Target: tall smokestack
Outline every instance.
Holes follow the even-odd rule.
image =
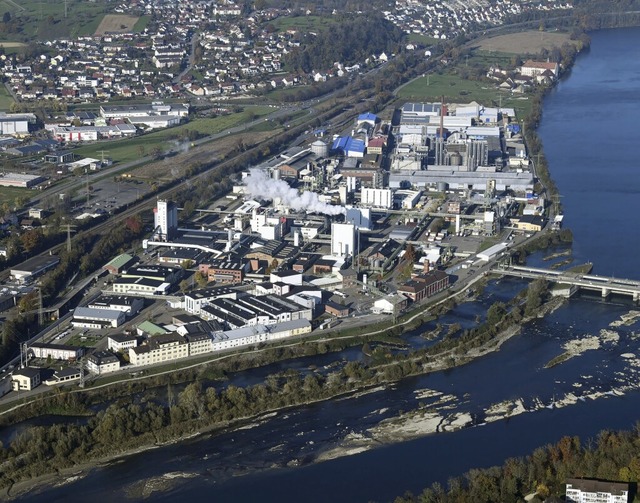
[[[444,119],[444,96],[442,96],[441,99],[440,123],[439,131],[440,139],[443,140],[443,136],[444,126],[443,127]]]
[[[225,252],[229,252],[231,249],[233,245],[233,229],[229,228],[227,230],[227,242],[225,248]]]

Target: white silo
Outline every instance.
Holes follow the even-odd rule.
[[[312,153],[313,153],[319,157],[327,157],[328,155],[328,145],[324,142],[321,140],[315,140],[311,145],[311,149]]]

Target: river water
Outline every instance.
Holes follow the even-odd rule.
[[[346,502],[389,501],[408,490],[417,492],[436,481],[443,483],[469,469],[500,464],[508,457],[525,455],[536,447],[568,435],[594,436],[602,429],[632,428],[639,417],[640,322],[620,323],[621,318],[637,308],[627,299],[586,295],[575,298],[548,316],[526,326],[519,335],[507,341],[500,350],[460,368],[413,378],[365,395],[280,412],[241,429],[214,436],[207,435],[136,455],[93,471],[81,479],[56,488],[44,488],[23,497],[21,501],[136,501],[145,495],[149,501],[287,502]],[[633,57],[628,48],[640,47],[640,28],[593,33],[591,51],[579,57],[571,74],[546,98],[540,131],[553,176],[561,191],[566,225],[574,231],[573,256],[576,262],[593,261],[595,274],[640,279],[636,259],[640,235],[635,218],[640,209],[640,177],[636,175],[637,157],[634,151],[640,140],[635,118],[640,117],[640,58]],[[435,406],[434,392],[445,398],[446,407],[438,406],[445,423],[466,414],[472,425],[454,432],[438,433],[319,463],[314,460],[333,448],[350,447],[350,439],[368,436],[382,420],[398,417],[399,412]],[[460,306],[438,321],[444,324],[473,320],[497,300],[506,301],[526,285],[520,281],[505,279],[489,284],[477,302]],[[488,410],[503,402],[520,405],[522,413],[490,423]],[[318,362],[312,358],[275,365],[274,370],[307,369]],[[578,348],[576,356],[549,369],[544,366],[571,345]],[[350,348],[340,356],[346,360],[363,358],[360,352]],[[550,266],[542,254],[531,257],[531,265]],[[418,332],[406,338],[416,345],[424,343]],[[256,378],[250,374],[237,380]]]

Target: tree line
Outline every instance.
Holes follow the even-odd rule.
[[[0,446],[0,486],[7,486],[17,481],[107,456],[121,454],[132,449],[164,442],[210,428],[223,428],[233,421],[240,421],[276,409],[319,401],[431,371],[433,362],[449,356],[441,365],[464,363],[468,350],[487,344],[512,323],[520,323],[526,313],[532,313],[547,296],[545,284],[541,283],[525,291],[508,305],[494,305],[488,311],[485,323],[472,330],[451,330],[439,341],[429,347],[413,351],[395,351],[386,344],[374,343],[376,338],[335,341],[306,342],[297,348],[274,347],[266,352],[268,362],[291,357],[291,350],[302,356],[337,349],[350,344],[368,342],[367,353],[372,355],[364,361],[351,361],[334,371],[305,373],[294,371],[268,376],[263,383],[245,387],[231,385],[217,391],[215,383],[208,380],[208,372],[219,378],[223,369],[239,371],[255,363],[254,356],[240,357],[230,362],[213,364],[202,370],[179,371],[175,376],[161,376],[159,382],[166,378],[167,392],[161,395],[145,381],[129,382],[98,391],[71,392],[57,389],[49,396],[0,418],[2,425],[15,424],[26,418],[48,413],[87,414],[87,421],[26,428],[8,446]],[[394,326],[379,337],[382,341],[419,327],[429,316],[425,315],[408,324]],[[194,380],[174,396],[170,379]],[[125,396],[143,393],[146,399],[133,405]],[[110,405],[96,413],[96,405],[112,400]]]
[[[637,483],[640,479],[640,422],[633,430],[616,432],[608,430],[601,431],[595,439],[588,439],[584,444],[578,436],[564,437],[557,442],[536,449],[528,456],[508,459],[502,466],[485,469],[473,469],[462,476],[450,478],[445,487],[438,482],[416,495],[408,493],[395,499],[393,503],[514,503],[524,501],[524,497],[536,493],[528,502],[560,501],[565,493],[566,478],[590,478],[631,483],[631,501],[640,501],[636,493]]]

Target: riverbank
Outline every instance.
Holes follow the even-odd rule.
[[[622,353],[620,357],[627,367],[626,379],[605,392],[598,383],[587,388],[581,380],[572,383],[573,391],[555,394],[548,402],[536,397],[527,401],[521,397],[505,400],[488,405],[480,412],[465,409],[467,397],[444,392],[437,389],[427,388],[414,390],[415,397],[419,404],[417,409],[402,413],[395,417],[382,420],[379,424],[361,433],[350,432],[334,445],[321,452],[313,461],[322,462],[361,453],[378,447],[395,443],[411,441],[429,435],[446,432],[453,432],[465,428],[480,426],[490,423],[509,419],[522,414],[572,406],[579,403],[623,396],[631,392],[640,390],[640,358],[634,353]],[[577,358],[589,351],[600,349],[611,351],[619,342],[620,334],[611,328],[632,325],[640,316],[640,312],[633,310],[609,324],[610,329],[602,329],[596,334],[589,334],[567,341],[563,345],[570,358]],[[520,332],[519,327],[513,327],[501,333],[493,351]],[[548,315],[566,303],[556,300],[544,306],[536,316]],[[478,357],[487,354],[480,350],[473,357]],[[592,376],[582,375],[585,381]],[[552,367],[544,366],[541,371]]]
[[[72,467],[36,478],[17,482],[0,494],[1,499],[14,499],[26,494],[72,483],[91,474],[94,470],[107,467],[120,462],[125,458],[141,453],[205,435],[217,435],[243,429],[249,429],[299,407],[330,400],[351,400],[366,394],[377,393],[395,385],[390,381],[378,385],[361,387],[316,401],[310,401],[290,406],[265,411],[255,416],[239,418],[233,421],[215,424],[170,441],[147,446],[79,464]],[[322,453],[315,459],[306,459],[304,463],[322,461],[357,453],[373,447],[406,440],[442,431],[454,431],[472,424],[471,415],[465,414],[444,416],[441,411],[435,412],[421,408],[416,411],[412,411],[398,419],[394,418],[377,426],[367,433],[367,438],[361,439],[356,436],[348,437],[343,445],[331,452]],[[486,355],[499,350],[503,343],[520,332],[520,326],[510,326],[484,345],[473,349],[464,355],[456,358],[455,365],[462,365]],[[167,489],[184,480],[185,474],[172,477],[161,477],[154,481],[148,480],[132,489],[132,494],[142,495]],[[422,375],[450,368],[453,351],[447,351],[429,360],[420,373]],[[447,396],[433,390],[423,390],[419,398],[430,406],[440,409],[454,402],[453,397]],[[555,298],[540,308],[536,316],[546,314],[559,307],[564,300]],[[294,466],[304,461],[294,458],[285,460],[285,466]]]

